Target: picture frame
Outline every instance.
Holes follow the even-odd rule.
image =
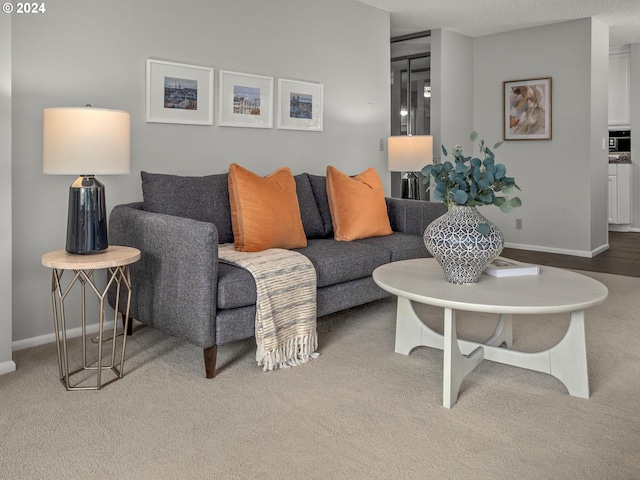
[[[184,64],[153,59],[146,59],[146,122],[204,125],[213,125],[213,100],[214,92],[213,87],[214,69],[209,67]]]
[[[550,76],[539,78],[507,81],[503,82],[503,137],[504,141],[515,140],[552,140],[552,80]]]
[[[314,131],[323,131],[323,84],[315,83],[280,78],[278,81],[278,129]]]
[[[262,128],[273,128],[273,77],[236,72],[224,70],[219,70],[218,122],[219,126]]]

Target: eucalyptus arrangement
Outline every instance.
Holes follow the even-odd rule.
[[[513,177],[506,176],[506,167],[502,164],[496,164],[493,150],[497,149],[503,142],[498,142],[490,149],[482,139],[479,146],[483,159],[475,157],[465,157],[459,144],[455,146],[452,153],[455,158],[454,163],[447,161],[438,164],[428,165],[422,169],[425,184],[429,183],[427,190],[431,190],[432,199],[436,201],[442,201],[449,206],[456,205],[469,206],[496,205],[504,212],[509,212],[514,208],[523,205],[519,197],[509,198],[505,196],[496,195],[496,193],[511,194],[514,188],[520,190]],[[470,135],[470,141],[475,142],[479,136],[474,130]],[[443,156],[449,156],[446,148],[442,146]]]

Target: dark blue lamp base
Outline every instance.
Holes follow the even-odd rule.
[[[71,254],[93,254],[101,252],[108,248],[107,229],[107,222],[104,185],[95,179],[93,175],[82,175],[69,188],[69,199],[67,232],[66,251]]]
[[[418,177],[415,173],[411,172],[407,172],[402,178],[401,193],[401,198],[406,199],[414,199],[419,200],[420,198],[419,182]]]

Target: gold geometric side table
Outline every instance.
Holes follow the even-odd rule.
[[[129,319],[129,306],[131,295],[131,284],[129,266],[140,259],[140,250],[131,247],[119,246],[109,246],[107,250],[97,254],[81,255],[71,255],[63,249],[50,252],[43,255],[41,260],[43,265],[52,269],[52,282],[51,289],[54,327],[56,342],[60,380],[67,390],[98,390],[123,376],[127,331]],[[71,372],[69,370],[65,313],[65,299],[77,282],[80,286],[81,315],[82,323],[82,345],[83,363],[81,367]],[[99,299],[100,305],[97,362],[88,363],[87,356],[86,313],[85,292],[87,285]],[[107,293],[115,284],[117,292],[111,351],[111,360],[109,364],[103,365],[104,306]],[[117,321],[121,288],[125,288],[127,293],[126,315],[124,317],[124,330],[119,365],[115,364],[116,355]],[[86,370],[95,370],[97,374],[96,386],[78,386],[80,382],[73,387],[70,383],[70,377]],[[94,271],[104,269],[108,270],[106,286],[103,291],[96,286],[93,276]],[[116,377],[102,384],[102,370],[109,370],[116,374]],[[69,270],[73,275],[66,286],[63,285],[63,274]]]

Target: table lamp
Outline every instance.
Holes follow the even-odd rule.
[[[406,172],[402,178],[402,184],[401,197],[411,199],[420,199],[420,194],[418,177],[415,172],[421,171],[424,166],[433,162],[433,137],[428,135],[402,135],[400,136],[393,136],[388,138],[388,170],[398,172]]]
[[[66,251],[71,254],[91,254],[103,251],[108,248],[105,187],[93,176],[99,174],[128,174],[130,170],[130,113],[123,111],[88,107],[82,108],[46,108],[43,113],[43,174],[67,174],[80,175],[70,187],[69,192]]]

